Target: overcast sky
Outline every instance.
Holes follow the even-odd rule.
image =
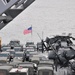
[[[35,43],[39,41],[40,41],[40,40],[39,36],[42,38],[42,31],[43,33],[43,39],[44,39],[48,36],[56,35],[64,33],[72,33],[74,37],[75,35],[75,0],[35,0],[35,2],[34,2],[26,9],[11,22],[1,30],[0,31],[0,37],[2,38],[2,42],[3,44],[5,43],[9,43],[10,40],[20,40],[21,42],[21,43],[25,44],[26,41],[34,41]],[[33,31],[32,36],[31,35],[31,34],[24,35],[23,33],[24,29],[26,29],[32,25]],[[37,34],[38,34],[40,35],[38,36]]]

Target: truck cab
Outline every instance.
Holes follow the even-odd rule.
[[[54,68],[53,65],[54,63],[51,59],[50,61],[46,60],[44,61],[40,61],[38,66],[37,75],[54,75]]]
[[[38,69],[37,75],[54,75],[53,68],[48,66],[39,66]]]
[[[19,67],[17,68],[12,68],[9,72],[10,75],[28,75],[28,68],[25,68]]]
[[[0,65],[0,75],[9,75],[10,68],[11,70],[13,66],[4,65]]]

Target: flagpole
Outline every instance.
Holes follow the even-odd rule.
[[[43,41],[43,36],[44,32],[42,30],[42,39]]]
[[[32,29],[31,34],[31,43],[32,41],[32,33],[33,29]],[[32,24],[31,27],[32,28]]]
[[[31,36],[32,36],[32,31],[31,31]],[[32,25],[31,25],[31,28],[32,28]],[[32,29],[33,30],[33,29]]]

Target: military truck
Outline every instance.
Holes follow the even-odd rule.
[[[52,60],[45,60],[43,61],[39,61],[39,65],[44,66],[42,65],[46,66],[44,65],[48,65],[52,67],[53,67],[54,70],[54,61]]]
[[[45,59],[47,60],[40,60],[38,65],[37,68],[37,75],[54,75],[54,61],[53,60],[49,60]]]
[[[11,46],[7,46],[5,45],[1,47],[1,51],[5,51],[11,48],[9,47]]]
[[[43,43],[39,42],[37,44],[37,50],[40,51],[42,50],[42,44]]]
[[[22,62],[23,60],[24,52],[15,52],[15,57],[13,58],[13,62]]]
[[[7,63],[9,61],[10,57],[10,52],[1,52],[0,55],[0,63]]]
[[[20,41],[18,40],[11,40],[9,43],[9,45],[19,46],[20,45]]]
[[[9,74],[10,68],[11,70],[13,66],[4,65],[0,65],[0,75],[11,75]]]
[[[30,61],[36,64],[39,64],[40,59],[38,55],[32,55],[34,56],[30,57]]]
[[[24,68],[28,68],[29,69],[28,73],[29,71],[29,75],[33,75],[34,73],[34,66],[32,62],[22,62],[21,64],[20,62],[18,66],[20,67],[20,66]]]
[[[20,67],[16,68],[12,68],[9,72],[10,75],[29,75],[28,72],[28,68],[25,68]]]
[[[5,51],[9,49],[14,49],[16,53],[18,51],[23,51],[23,45],[21,45],[19,40],[12,40],[14,41],[10,41],[10,43],[6,45],[3,45],[1,48],[2,51]]]
[[[25,62],[23,63],[13,63],[15,64],[11,63],[6,64],[2,65],[4,64],[0,64],[0,75],[33,75],[34,71],[33,63],[29,62]]]
[[[42,65],[38,66],[38,70],[37,75],[54,75],[54,72],[52,67],[48,66],[40,66]]]

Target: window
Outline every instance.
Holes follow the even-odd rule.
[[[49,72],[43,72],[43,74],[41,75],[49,75]]]

